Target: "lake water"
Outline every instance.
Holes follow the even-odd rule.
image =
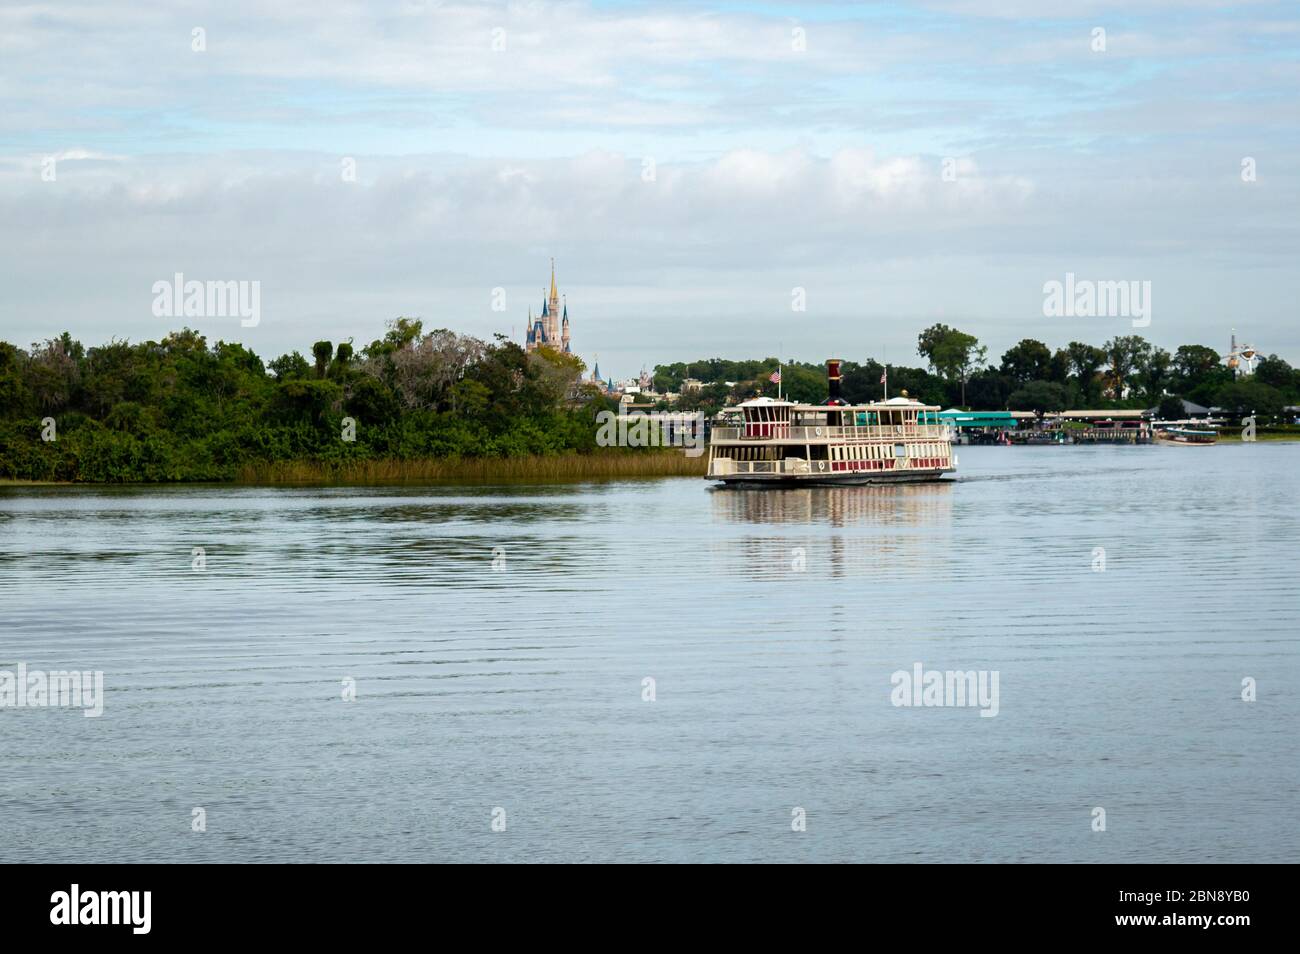
[[[959,479],[921,487],[722,491],[691,479],[538,486],[331,488],[0,488],[0,668],[101,670],[105,676],[103,716],[50,706],[0,709],[0,859],[54,861],[1295,861],[1300,853],[1300,507],[1300,444],[1219,445],[1215,447],[961,447]],[[923,668],[998,673],[997,716],[970,706],[894,706],[892,673]],[[1244,678],[1257,680],[1257,701],[1242,700]],[[207,831],[192,831],[195,808],[203,808]],[[1104,808],[1106,831],[1094,831],[1094,808]]]

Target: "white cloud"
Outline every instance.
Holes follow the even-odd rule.
[[[1054,336],[1037,324],[1042,282],[1070,270],[1102,277],[1143,278],[1196,270],[1181,292],[1158,285],[1169,311],[1155,317],[1152,335],[1192,333],[1175,325],[1174,303],[1205,309],[1203,285],[1210,275],[1238,295],[1258,276],[1284,274],[1297,250],[1283,211],[1262,200],[1251,214],[1271,230],[1268,243],[1241,232],[1186,231],[1179,216],[1193,183],[1179,179],[1123,181],[1121,167],[1108,189],[1096,193],[1074,183],[1068,169],[1053,182],[985,171],[970,157],[958,162],[956,182],[943,181],[938,157],[886,156],[858,148],[823,157],[799,150],[735,152],[706,163],[663,165],[655,183],[642,181],[640,159],[602,151],[567,160],[492,162],[358,157],[365,181],[343,183],[334,157],[297,154],[215,157],[199,167],[187,158],[139,160],[15,189],[12,170],[0,183],[0,246],[8,250],[3,279],[10,305],[3,336],[25,340],[69,327],[89,340],[156,336],[165,330],[149,313],[151,283],[179,271],[197,278],[262,280],[264,321],[249,332],[214,321],[202,331],[243,340],[269,355],[321,338],[375,337],[387,319],[403,313],[481,334],[522,329],[529,304],[539,307],[548,256],[557,256],[581,354],[600,353],[605,364],[640,353],[665,360],[709,346],[738,354],[802,335],[789,308],[789,288],[806,286],[818,336],[859,335],[864,318],[894,315],[903,340],[937,312],[974,321],[978,333]],[[1238,194],[1225,186],[1197,197],[1207,224],[1230,213]],[[489,311],[490,289],[507,287],[510,307],[505,315]],[[1222,274],[1225,260],[1255,276]],[[1212,332],[1221,311],[1197,318]]]
[[[1294,14],[1276,3],[1239,18],[1195,5],[1089,3],[1079,19],[1003,18],[1006,4],[950,3],[959,12],[891,18],[889,8],[819,6],[807,20],[807,52],[791,48],[792,19],[779,10],[710,11],[683,5],[409,3],[381,8],[354,0],[144,4],[73,2],[0,7],[0,135],[0,337],[23,341],[67,327],[91,340],[162,333],[148,309],[151,282],[172,274],[264,280],[266,318],[256,331],[211,327],[269,354],[322,337],[371,336],[399,312],[482,334],[521,328],[554,254],[575,315],[575,343],[613,368],[698,352],[750,354],[751,340],[880,340],[908,354],[919,322],[967,320],[981,337],[1033,335],[1042,282],[1065,272],[1161,280],[1151,336],[1213,341],[1219,325],[1263,322],[1258,341],[1300,360],[1300,330],[1293,326],[1300,158],[1290,135],[1295,111]],[[1114,14],[1106,56],[1090,54],[1084,23]],[[807,287],[811,309],[798,332],[788,299],[792,285]],[[506,315],[488,310],[488,290],[501,285],[511,293]],[[1247,154],[1258,160],[1259,182],[1242,184],[1237,166]],[[42,160],[60,156],[57,182],[41,181]],[[342,157],[356,159],[358,182],[341,181]],[[207,29],[207,51],[189,49],[193,27]],[[504,28],[505,51],[491,50],[495,28]],[[641,178],[645,158],[657,164],[653,183]],[[941,178],[944,158],[954,159],[954,181]]]

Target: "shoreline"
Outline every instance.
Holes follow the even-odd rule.
[[[670,477],[704,478],[708,456],[687,457],[680,449],[647,452],[583,454],[578,452],[549,456],[534,455],[508,458],[412,459],[382,459],[329,462],[306,460],[249,463],[241,467],[231,480],[159,481],[69,481],[0,478],[0,487],[135,486],[179,486],[204,484],[208,486],[345,485],[372,485],[440,482],[480,483],[485,482],[572,482]]]
[[[702,478],[706,475],[707,453],[691,458],[676,449],[627,454],[615,453],[593,454],[571,453],[558,455],[503,458],[419,459],[384,459],[331,462],[307,460],[251,463],[243,466],[231,480],[123,481],[70,481],[0,478],[0,488],[94,486],[282,486],[375,485],[417,483],[483,483],[487,482],[574,483],[590,481],[676,477]],[[1290,434],[1258,434],[1254,443],[1298,443],[1300,437]],[[1247,443],[1237,434],[1219,436],[1218,443]]]

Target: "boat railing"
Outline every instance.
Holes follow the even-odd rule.
[[[772,461],[746,461],[727,458],[714,458],[710,472],[711,476],[727,476],[741,474],[810,474],[820,463],[822,472],[830,469],[827,461],[813,462],[799,458],[790,458]]]
[[[1078,432],[1073,435],[1076,443],[1128,443],[1137,444],[1152,443],[1152,431],[1145,426],[1137,427],[1106,427],[1090,427]]]
[[[834,425],[797,426],[773,422],[752,422],[740,427],[714,427],[711,432],[714,440],[769,440],[778,439],[805,442],[894,440],[898,439],[943,440],[950,436],[946,425],[922,425],[918,424],[841,426]]]

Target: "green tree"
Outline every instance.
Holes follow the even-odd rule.
[[[782,377],[780,392],[786,399],[800,403],[814,404],[823,402],[828,396],[826,373],[823,366],[792,362],[787,364],[781,369]],[[770,383],[770,370],[765,381],[767,386],[764,393],[775,396],[776,388]]]
[[[1014,411],[1032,411],[1041,416],[1046,413],[1053,413],[1065,410],[1068,398],[1066,388],[1058,383],[1040,380],[1029,382],[1008,397],[1007,408]]]
[[[1180,420],[1184,419],[1184,411],[1182,399],[1173,395],[1169,395],[1160,400],[1157,411],[1158,418],[1165,421]]]
[[[326,374],[327,368],[334,350],[331,342],[324,340],[313,343],[312,350],[315,362],[315,377],[324,378]]]
[[[1167,388],[1172,382],[1172,357],[1167,350],[1157,347],[1149,347],[1138,359],[1136,380],[1145,402],[1149,405],[1159,404]]]
[[[1218,392],[1216,404],[1233,419],[1239,419],[1253,414],[1271,419],[1278,418],[1285,403],[1284,395],[1275,388],[1247,377],[1226,385]]]
[[[1069,353],[1066,349],[1058,348],[1052,355],[1049,372],[1048,379],[1056,383],[1066,385],[1069,380],[1071,366]]]
[[[1103,345],[1109,367],[1108,374],[1112,396],[1117,401],[1124,400],[1127,396],[1127,391],[1130,386],[1130,377],[1146,358],[1151,346],[1139,335],[1124,335],[1114,337]]]
[[[1214,349],[1201,345],[1182,345],[1175,350],[1173,361],[1173,387],[1179,394],[1190,396],[1206,387],[1218,388],[1231,381],[1231,372],[1223,366],[1219,353]]]
[[[39,410],[47,412],[56,412],[72,405],[80,389],[81,381],[80,357],[85,353],[80,343],[71,340],[66,331],[60,338],[47,340],[44,344],[33,344],[25,370],[24,388],[34,397]]]
[[[999,410],[1006,408],[1008,398],[1016,388],[1013,379],[990,368],[972,374],[967,384],[967,394],[972,408],[991,410]]]
[[[1052,353],[1046,345],[1034,339],[1024,339],[1003,354],[1001,361],[1001,373],[1009,378],[1018,386],[1022,386],[1032,381],[1051,379],[1052,369]]]
[[[1098,372],[1108,359],[1106,353],[1097,347],[1084,343],[1075,341],[1069,343],[1066,349],[1070,366],[1085,403],[1094,404],[1098,402],[1099,389]]]
[[[372,426],[380,426],[398,422],[401,416],[401,410],[397,400],[387,386],[377,377],[362,374],[357,376],[349,385],[345,400],[345,406],[349,414],[359,421],[363,421]]]
[[[389,322],[384,338],[374,341],[362,351],[366,359],[377,359],[410,345],[422,336],[422,321],[405,317],[400,317]]]
[[[918,335],[918,353],[927,359],[932,370],[951,384],[961,382],[961,403],[965,407],[965,386],[970,374],[986,361],[987,348],[980,345],[977,338],[942,324],[935,324]]]
[[[1260,360],[1257,365],[1253,376],[1256,381],[1274,388],[1285,394],[1295,393],[1296,384],[1296,374],[1288,362],[1274,354]]]
[[[15,416],[27,412],[29,403],[29,394],[23,379],[23,369],[26,356],[21,350],[9,343],[0,341],[0,416],[4,416],[6,412]]]
[[[299,378],[307,378],[311,372],[311,367],[303,356],[299,352],[295,351],[290,354],[279,357],[269,363],[269,368],[274,374],[277,381],[284,381]]]
[[[880,400],[884,394],[883,385],[881,380],[884,373],[884,366],[872,358],[862,364],[846,362],[842,368],[841,391],[843,398],[851,403],[866,403]]]
[[[351,364],[353,356],[353,349],[350,342],[340,342],[337,346],[333,359],[329,365],[328,376],[337,380],[342,380],[347,378],[352,369]]]

